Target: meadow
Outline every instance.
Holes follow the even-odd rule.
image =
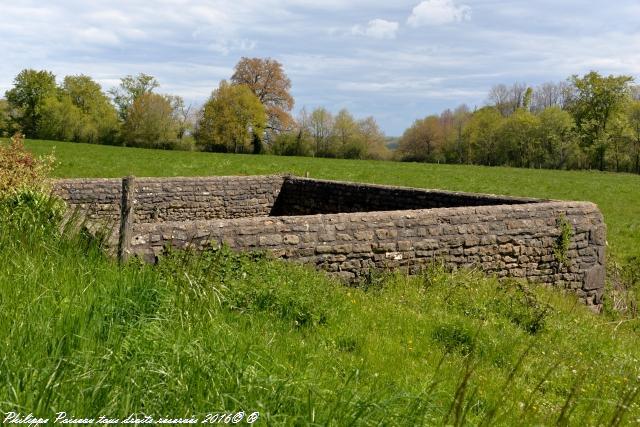
[[[195,417],[202,419],[212,412],[259,412],[258,425],[620,425],[640,422],[640,324],[635,317],[623,317],[610,310],[599,316],[587,311],[572,295],[510,281],[501,282],[473,271],[446,272],[436,264],[419,276],[380,273],[356,288],[345,287],[310,268],[274,260],[260,254],[235,254],[223,249],[201,253],[173,252],[153,268],[133,261],[121,267],[103,254],[98,242],[68,229],[59,233],[49,200],[0,206],[0,410],[47,417],[61,410],[74,417]],[[150,176],[294,173],[316,177],[459,190],[595,201],[605,214],[613,257],[626,260],[639,253],[640,177],[627,175],[280,157],[171,152],[29,140],[29,149],[46,154],[56,145],[56,176]]]
[[[608,227],[608,235],[611,255],[622,261],[632,257],[640,257],[640,175],[591,171],[566,171],[459,165],[447,165],[361,160],[354,160],[256,155],[235,155],[211,153],[169,151],[47,141],[28,141],[27,147],[35,153],[46,154],[54,150],[59,164],[53,173],[59,177],[121,177],[130,174],[138,176],[178,176],[245,175],[284,173],[303,175],[308,172],[311,177],[407,186],[568,200],[581,200],[595,202],[604,214]]]

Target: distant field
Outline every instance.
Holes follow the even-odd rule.
[[[54,149],[59,164],[55,171],[57,177],[118,177],[130,174],[138,176],[188,176],[265,174],[286,172],[301,175],[308,171],[312,177],[419,187],[573,200],[585,200],[597,203],[605,216],[611,253],[621,259],[640,255],[640,176],[635,175],[582,171],[561,171],[472,166],[448,165],[311,158],[167,151],[31,140],[27,142],[27,147],[37,154],[49,153]]]

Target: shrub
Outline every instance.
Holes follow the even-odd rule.
[[[17,133],[11,139],[9,145],[0,144],[0,188],[0,199],[27,189],[44,193],[48,193],[48,176],[54,165],[54,157],[52,154],[41,158],[36,157],[31,153],[26,150],[23,143],[24,135]]]

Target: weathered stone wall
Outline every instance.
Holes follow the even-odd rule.
[[[225,243],[232,248],[246,250],[267,250],[276,256],[308,263],[352,281],[366,274],[372,268],[399,268],[413,274],[434,260],[440,260],[452,268],[475,267],[502,277],[524,278],[575,290],[585,303],[596,308],[600,305],[604,286],[605,242],[605,227],[602,216],[594,204],[581,202],[546,202],[527,204],[363,213],[337,214],[202,221],[135,224],[131,250],[151,262],[169,245],[176,247],[201,247],[210,243],[217,244]],[[573,230],[565,264],[561,264],[554,254],[554,248],[561,231],[561,218],[566,218]]]
[[[93,179],[63,179],[54,181],[53,192],[59,196],[64,200],[71,211],[77,210],[83,214],[88,221],[111,226],[118,222],[120,214],[121,185],[122,179],[108,179],[97,178]]]
[[[411,188],[310,179],[295,177],[288,177],[284,183],[273,212],[274,215],[299,215],[362,212],[435,208],[508,204],[517,204],[539,202],[539,199],[532,199],[492,195]]]
[[[272,210],[283,183],[285,176],[247,176],[249,177],[135,178],[135,222],[187,221],[194,219],[234,218],[268,216]],[[109,225],[120,220],[121,179],[68,179],[55,181],[54,192],[62,197],[72,209],[78,208],[92,221],[101,220]]]
[[[605,226],[601,215],[594,203],[564,202],[326,181],[280,176],[251,177],[161,178],[136,178],[135,183],[132,234],[126,250],[153,263],[167,246],[182,247],[225,243],[237,250],[266,250],[278,257],[307,263],[348,280],[357,280],[376,268],[398,268],[413,274],[430,262],[441,261],[452,268],[473,267],[504,277],[516,277],[573,289],[590,306],[599,307],[604,288],[605,258]],[[89,222],[118,224],[120,218],[121,179],[116,179],[58,180],[54,190],[73,208],[78,208],[85,213]],[[564,263],[555,253],[564,218],[571,224],[572,234]],[[117,242],[117,236],[112,234],[111,243]]]

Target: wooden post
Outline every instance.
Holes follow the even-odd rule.
[[[135,178],[134,176],[128,176],[122,179],[122,191],[121,202],[120,223],[118,247],[117,255],[119,263],[123,263],[128,260],[130,253],[131,227],[132,226],[134,210],[133,206],[134,200]]]

